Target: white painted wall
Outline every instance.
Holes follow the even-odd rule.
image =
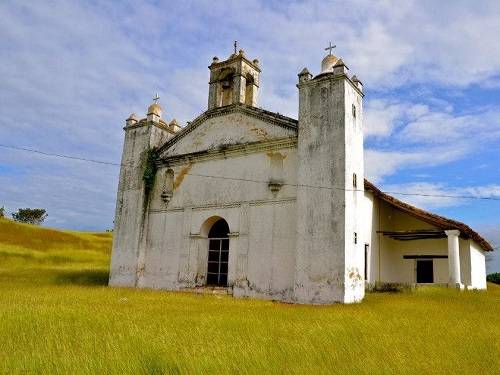
[[[295,297],[299,303],[326,303],[341,302],[348,303],[360,301],[364,297],[363,262],[364,243],[362,238],[363,226],[358,224],[361,213],[363,195],[353,191],[353,173],[357,174],[359,181],[358,189],[363,190],[363,164],[362,97],[343,72],[334,72],[309,79],[307,74],[299,76],[299,119],[297,180],[299,185],[297,192],[297,245],[295,287]],[[359,118],[354,120],[352,116],[352,104],[356,104]],[[354,241],[356,231],[358,238],[357,243]]]
[[[217,158],[161,168],[157,173],[158,177],[151,197],[145,269],[142,287],[175,289],[188,288],[204,284],[206,278],[208,247],[207,235],[210,225],[204,225],[210,218],[221,217],[227,221],[231,232],[229,258],[229,284],[234,286],[234,295],[239,296],[251,296],[284,300],[291,300],[294,280],[295,253],[296,187],[291,185],[296,184],[296,148],[285,148],[239,155],[228,158]],[[271,192],[267,183],[276,172],[271,163],[272,158],[278,152],[283,158],[283,168],[281,175],[285,184],[276,195]],[[164,187],[162,178],[167,167],[174,170],[174,193],[167,207],[161,199],[161,193]],[[200,177],[213,176],[220,178]]]
[[[485,253],[477,243],[473,241],[470,241],[471,245],[470,248],[471,270],[471,281],[470,286],[474,289],[487,289],[486,278]]]
[[[144,249],[144,235],[143,231],[147,217],[145,212],[143,172],[148,149],[159,146],[167,141],[171,134],[155,124],[149,123],[125,127],[125,137],[122,156],[115,214],[115,220],[110,277],[109,284],[113,286],[135,286],[139,281],[143,266],[142,265]]]
[[[383,283],[406,283],[411,284],[416,282],[416,260],[402,258],[406,255],[448,255],[448,247],[447,238],[439,239],[429,239],[409,241],[401,241],[395,240],[376,232],[381,231],[414,230],[419,229],[437,229],[435,227],[399,210],[386,202],[374,196],[371,192],[367,191],[364,198],[363,213],[365,242],[369,245],[370,249],[368,278],[368,283],[372,285],[378,282]],[[486,277],[484,251],[472,240],[460,238],[459,243],[461,282],[466,286],[477,289],[486,289]],[[448,283],[448,258],[441,259],[433,258],[434,270],[434,283],[444,284]]]

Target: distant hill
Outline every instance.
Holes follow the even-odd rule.
[[[104,232],[82,232],[61,230],[20,223],[4,218],[0,218],[0,281],[5,281],[23,278],[27,280],[40,280],[46,275],[66,274],[70,273],[79,275],[83,272],[87,274],[90,272],[92,277],[99,280],[99,283],[106,283],[112,243],[112,233]]]

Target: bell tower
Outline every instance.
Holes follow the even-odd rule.
[[[330,52],[323,60],[321,73],[314,77],[305,68],[299,75],[299,97],[297,203],[297,229],[296,270],[294,292],[296,301],[302,303],[327,303],[340,302],[347,303],[360,301],[364,295],[364,244],[362,236],[364,170],[363,166],[362,83],[354,76],[350,76],[344,62],[331,54],[331,49],[335,47],[330,45]]]
[[[244,51],[241,48],[237,53],[237,42],[234,43],[234,53],[230,55],[228,59],[224,61],[219,61],[218,57],[214,57],[212,63],[209,67],[210,72],[208,110],[238,103],[256,107],[258,95],[260,67],[257,59],[250,61],[245,55]]]

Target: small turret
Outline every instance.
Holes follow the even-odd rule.
[[[159,123],[162,116],[162,109],[160,105],[158,103],[159,98],[157,94],[156,96],[153,100],[155,101],[148,107],[147,114],[147,120],[149,121]]]
[[[131,126],[135,125],[138,121],[138,119],[135,113],[131,113],[129,117],[126,120],[126,126]]]
[[[179,126],[176,120],[177,119],[173,119],[169,124],[168,126],[169,130],[174,131],[172,132],[177,132],[182,129],[181,128],[180,125]]]

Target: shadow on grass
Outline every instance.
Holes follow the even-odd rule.
[[[78,271],[68,271],[60,272],[56,277],[56,283],[59,284],[83,285],[96,286],[100,285],[104,286],[108,284],[109,272],[105,270],[80,270]]]
[[[147,354],[142,354],[140,358],[141,374],[154,375],[159,375],[170,374],[174,375],[181,374],[181,372],[177,364],[167,358],[163,358],[159,355],[151,353],[145,353]]]

